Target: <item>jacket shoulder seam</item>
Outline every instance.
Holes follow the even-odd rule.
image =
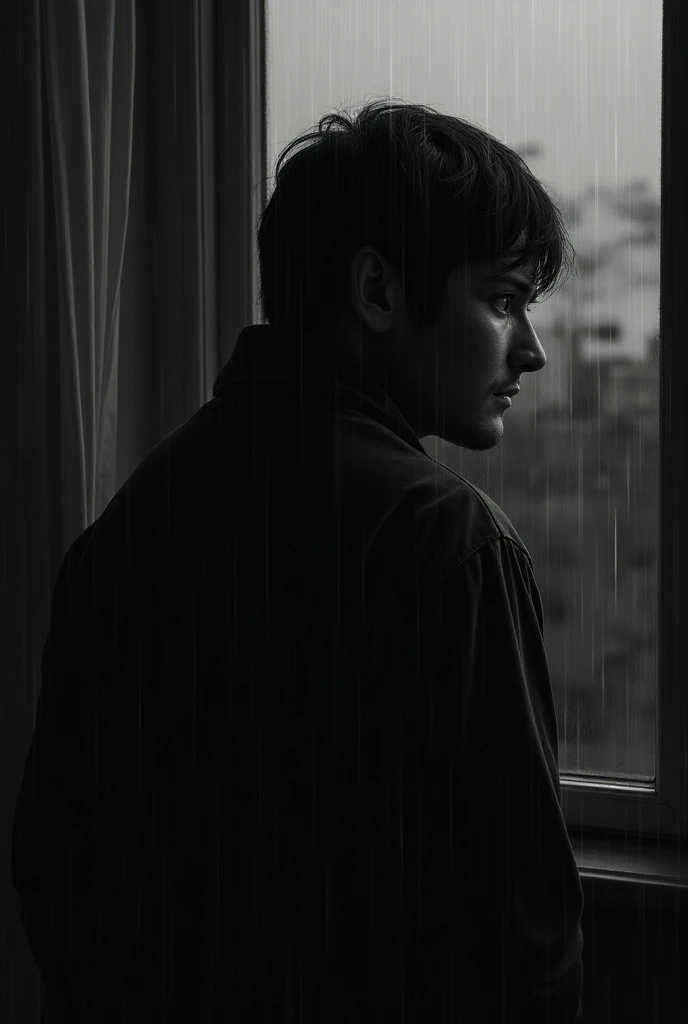
[[[472,557],[489,544],[503,540],[509,542],[517,551],[525,556],[532,571],[533,566],[532,559],[528,551],[516,540],[501,530],[497,524],[499,532],[482,538],[476,542],[473,546],[451,562],[443,574],[441,579],[432,590],[426,594],[426,599],[430,598],[436,592]]]

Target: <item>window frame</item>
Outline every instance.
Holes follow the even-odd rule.
[[[680,135],[688,113],[688,68],[684,59],[688,35],[688,8],[679,0],[664,0],[662,20],[660,267],[660,354],[659,423],[660,427],[658,607],[658,675],[657,716],[655,732],[656,777],[653,783],[633,783],[562,773],[562,803],[567,826],[576,833],[613,834],[627,846],[630,840],[641,857],[642,840],[654,839],[675,844],[685,852],[688,838],[688,688],[683,681],[680,632],[676,625],[688,614],[688,589],[684,583],[688,566],[688,546],[682,536],[680,508],[688,508],[688,475],[674,472],[688,448],[688,418],[683,413],[683,383],[688,367],[680,310],[688,261],[685,248],[688,218],[685,182],[688,178],[688,157]],[[680,857],[675,869],[676,884],[688,884],[688,875]]]
[[[261,314],[258,298],[259,273],[256,235],[259,217],[267,201],[267,23],[264,0],[232,0],[231,4],[215,0],[216,47],[214,56],[217,72],[217,137],[218,177],[217,202],[219,239],[218,252],[218,276],[220,297],[219,338],[221,366],[229,359],[241,330],[249,324],[260,322]]]
[[[562,807],[583,882],[587,902],[688,907],[688,687],[682,686],[680,633],[675,624],[688,618],[688,555],[688,545],[680,530],[680,508],[688,509],[688,473],[671,473],[688,449],[688,417],[683,417],[683,380],[688,379],[688,350],[681,336],[680,305],[688,261],[684,240],[688,235],[688,162],[681,133],[688,120],[688,6],[680,0],[664,0],[662,15],[662,89],[660,289],[660,485],[658,592],[658,680],[656,736],[656,780],[648,784],[561,773]],[[237,0],[231,5],[216,3],[216,55],[218,79],[218,166],[220,321],[222,362],[228,359],[242,327],[260,320],[256,236],[258,218],[267,198],[267,61],[269,44],[265,0]]]

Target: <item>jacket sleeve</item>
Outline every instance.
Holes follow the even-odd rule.
[[[125,653],[131,631],[126,618],[134,615],[127,604],[127,561],[121,541],[107,540],[96,559],[91,527],[73,543],[60,568],[53,594],[49,632],[43,650],[42,681],[33,734],[14,816],[12,844],[12,881],[20,900],[21,923],[44,982],[49,1011],[61,1010],[67,1020],[125,1020],[113,998],[131,990],[138,953],[135,945],[139,870],[153,870],[154,859],[141,829],[146,797],[143,786],[155,761],[155,741],[149,734],[146,702],[139,699],[138,671],[126,673],[119,664],[120,656],[131,664]],[[145,679],[154,680],[152,655],[141,658],[140,667]],[[105,1016],[101,1000],[109,1000]]]
[[[13,885],[20,899],[21,922],[34,958],[47,985],[60,982],[61,968],[57,951],[66,947],[66,936],[61,934],[55,891],[66,888],[62,869],[71,849],[87,830],[88,776],[83,773],[83,763],[77,755],[81,748],[78,733],[80,702],[58,667],[64,660],[65,650],[74,647],[69,627],[74,576],[93,529],[93,524],[73,542],[61,564],[53,591],[49,629],[42,655],[42,684],[36,711],[35,725],[14,814],[11,857]]]
[[[448,865],[456,928],[450,945],[460,956],[461,970],[454,970],[456,1004],[464,1007],[475,1024],[502,1020],[527,1024],[576,1024],[581,1018],[583,892],[561,808],[557,723],[543,636],[543,608],[528,556],[509,538],[487,542],[453,570],[434,596],[432,637],[438,658],[433,682],[435,758],[446,754],[449,791],[451,856]]]

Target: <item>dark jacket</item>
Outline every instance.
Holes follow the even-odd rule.
[[[36,725],[14,821],[13,880],[21,899],[23,927],[46,983],[47,1002],[73,1024],[85,1022],[380,1022],[572,1024],[580,1011],[582,888],[560,806],[557,725],[543,637],[543,613],[530,556],[507,517],[485,493],[431,458],[375,377],[312,341],[302,356],[297,341],[258,324],[244,330],[214,386],[213,399],[153,449],[98,518],[69,549],[56,582]]]

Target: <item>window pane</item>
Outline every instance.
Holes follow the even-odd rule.
[[[271,174],[281,147],[327,112],[387,95],[429,104],[477,123],[518,151],[563,208],[577,255],[577,272],[555,296],[534,308],[531,318],[549,359],[544,371],[523,377],[521,393],[505,415],[504,443],[489,452],[476,453],[427,438],[428,452],[487,491],[512,520],[532,555],[545,609],[545,638],[558,713],[561,772],[650,780],[654,778],[657,681],[657,590],[659,494],[659,208],[662,0],[431,0],[421,5],[414,0],[351,0],[268,0],[268,156]]]

